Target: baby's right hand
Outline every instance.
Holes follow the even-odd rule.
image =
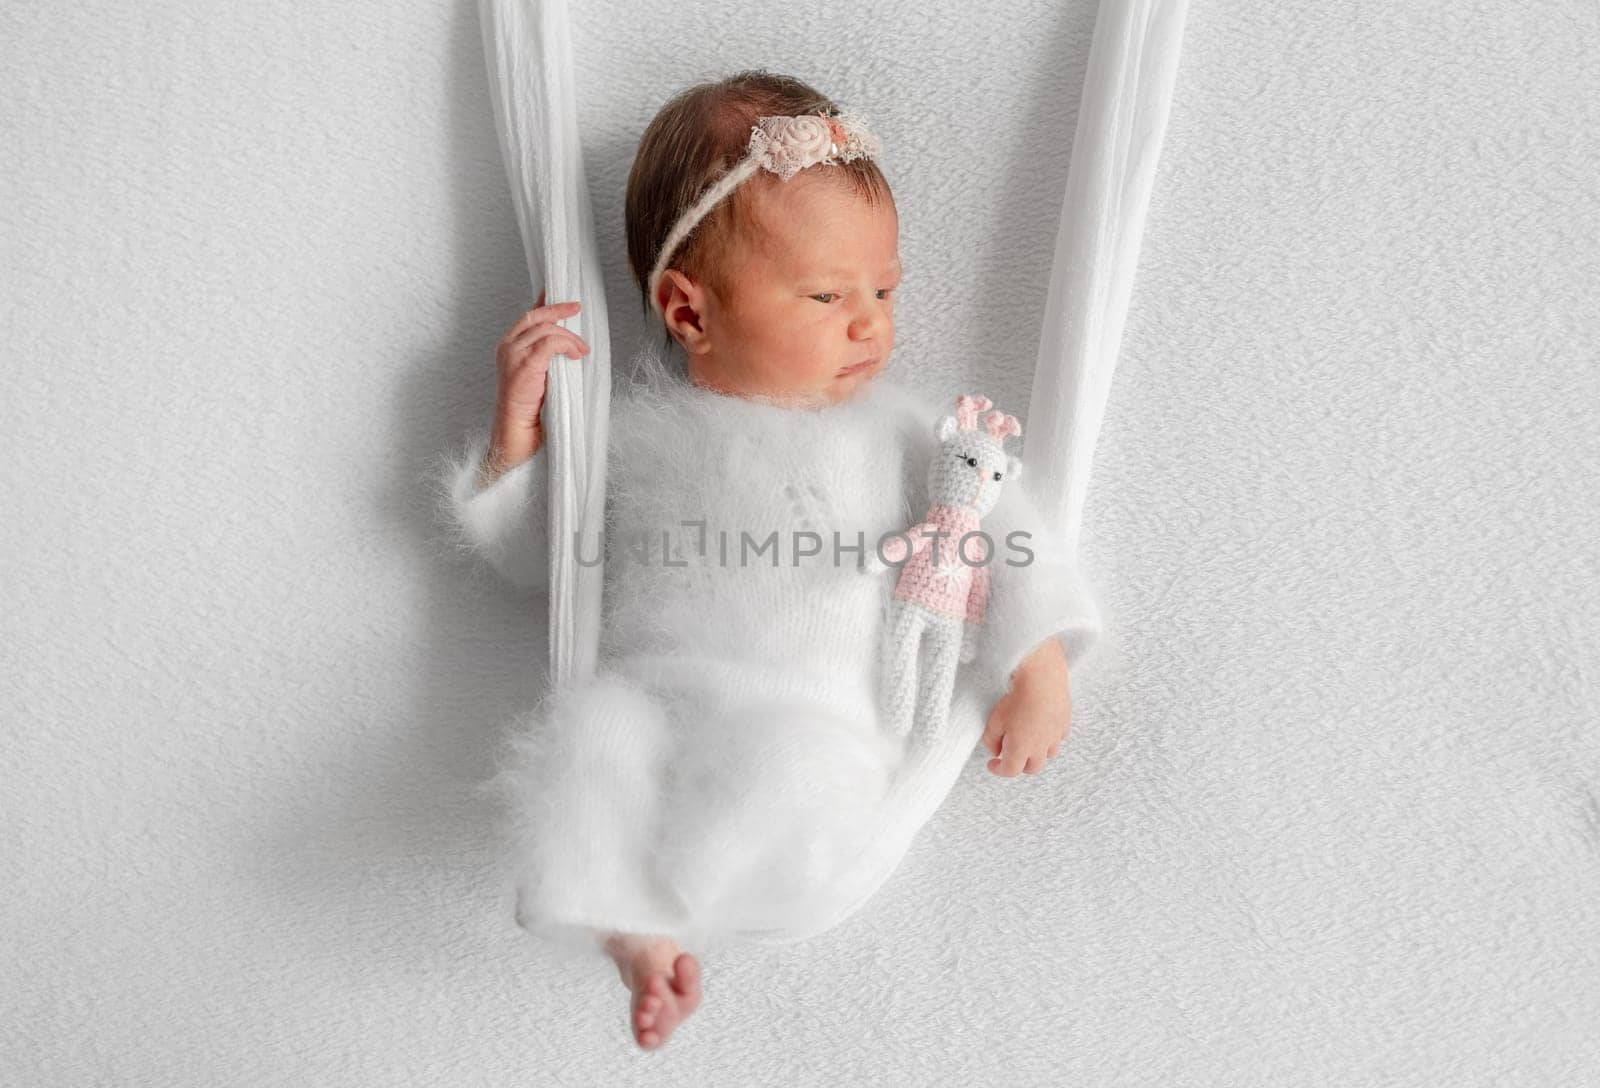
[[[489,449],[486,453],[480,479],[484,485],[532,456],[543,443],[541,416],[551,359],[558,353],[577,359],[590,353],[591,349],[579,335],[555,323],[576,314],[582,306],[577,301],[545,305],[542,290],[535,306],[519,318],[503,335],[497,347],[498,384],[494,425]]]
[[[575,359],[590,354],[591,348],[577,334],[556,324],[560,320],[574,316],[582,307],[577,301],[544,305],[544,294],[542,290],[535,307],[524,314],[508,329],[499,342],[496,355],[499,378],[497,396],[496,421],[498,426],[538,429],[547,385],[548,370],[553,356],[559,353]]]

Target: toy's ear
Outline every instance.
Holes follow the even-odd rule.
[[[1012,480],[1020,479],[1023,468],[1023,462],[1016,456],[1008,456],[1007,477]]]
[[[956,432],[958,424],[956,416],[945,416],[936,423],[935,430],[936,436],[941,443],[949,440]]]

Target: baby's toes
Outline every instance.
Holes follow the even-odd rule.
[[[699,965],[695,957],[687,953],[682,953],[674,960],[674,975],[671,987],[681,996],[688,999],[692,1003],[698,1001],[701,995],[701,978]]]
[[[639,1003],[636,1019],[637,1026],[642,1029],[652,1027],[660,1010],[662,1002],[660,998],[652,994],[647,994]]]

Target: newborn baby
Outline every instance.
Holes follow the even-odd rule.
[[[897,214],[865,125],[801,82],[765,73],[744,73],[679,93],[646,130],[628,183],[628,239],[633,272],[670,340],[641,350],[633,382],[617,384],[609,427],[605,608],[597,674],[552,690],[518,727],[502,774],[519,874],[519,922],[540,934],[599,942],[632,992],[631,1025],[641,1047],[658,1047],[700,1001],[699,962],[688,950],[728,939],[787,942],[824,930],[855,910],[887,877],[960,768],[977,732],[894,738],[879,718],[875,662],[893,574],[871,578],[859,569],[879,542],[910,526],[925,509],[935,424],[955,400],[933,403],[881,377],[894,343],[894,292],[900,281]],[[1034,773],[1058,753],[1069,723],[1068,651],[1095,621],[1092,603],[1020,486],[1009,487],[982,526],[993,542],[991,607],[964,690],[967,720],[982,719],[993,772]],[[552,355],[584,356],[589,346],[557,322],[578,312],[579,302],[545,304],[543,296],[501,338],[495,427],[447,466],[448,508],[461,539],[515,585],[542,588],[549,564],[541,409]],[[593,559],[595,542],[578,541],[579,557]]]

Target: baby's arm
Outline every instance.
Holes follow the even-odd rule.
[[[503,336],[496,351],[499,374],[494,424],[488,437],[472,440],[464,454],[448,458],[441,479],[445,514],[460,548],[478,554],[503,577],[522,588],[543,588],[548,584],[547,471],[541,418],[550,361],[557,352],[578,358],[590,350],[579,336],[553,323],[578,312],[578,302],[545,306],[541,303],[518,319]]]
[[[1021,772],[1036,773],[1058,754],[1071,724],[1070,672],[1060,640],[1049,637],[1027,656],[1012,674],[1010,690],[996,703],[990,714],[980,743],[992,754],[987,769],[1003,777],[1012,777]]]
[[[547,466],[545,454],[537,451],[510,468],[499,468],[487,486],[482,485],[487,466],[496,464],[493,437],[480,436],[471,441],[464,452],[450,457],[440,475],[441,510],[459,549],[479,556],[504,579],[524,589],[543,589],[548,583],[547,502]]]
[[[1067,664],[1075,667],[1095,644],[1101,629],[1101,618],[1095,600],[1083,578],[1075,555],[1069,554],[1064,535],[1047,522],[1020,479],[1003,493],[994,510],[985,516],[982,527],[995,544],[994,558],[988,566],[991,580],[978,662],[985,682],[997,696],[1008,690],[1017,669],[1049,640],[1056,642]]]
[[[984,522],[995,543],[990,599],[982,636],[982,673],[997,696],[981,741],[993,756],[988,769],[1004,777],[1039,771],[1058,752],[1070,725],[1070,667],[1084,656],[1099,635],[1101,619],[1074,557],[1068,554],[1063,534],[1052,530],[1018,480]]]

